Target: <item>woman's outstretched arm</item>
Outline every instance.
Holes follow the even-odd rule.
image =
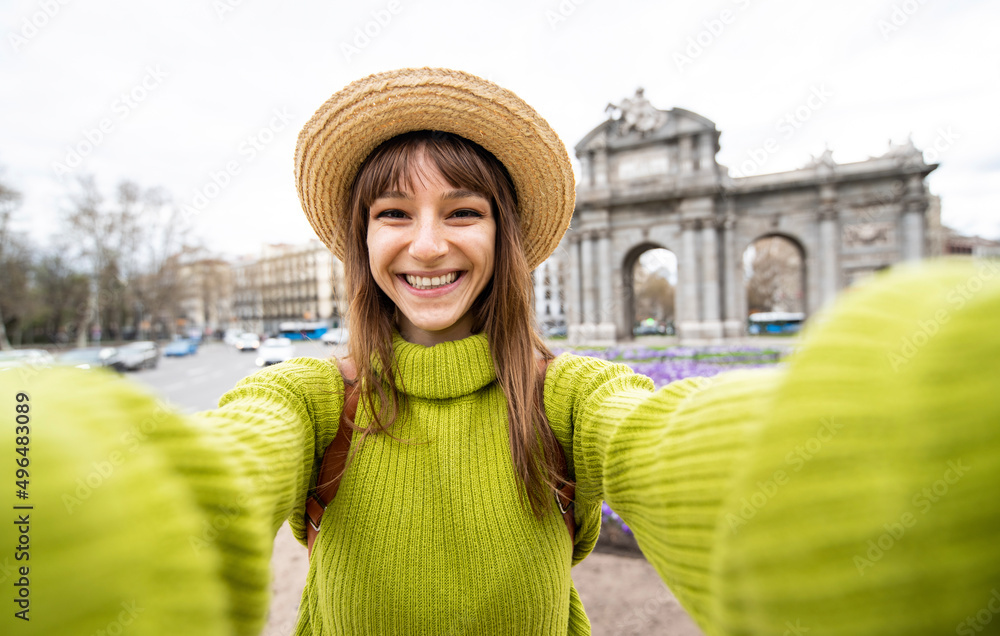
[[[323,449],[336,432],[344,388],[334,364],[318,360],[300,359],[249,376],[223,397],[217,410],[182,416],[129,381],[102,373],[63,369],[15,370],[0,374],[0,396],[8,411],[0,458],[8,466],[7,517],[0,526],[4,557],[0,557],[3,596],[23,602],[6,602],[2,621],[4,634],[258,634],[266,617],[270,581],[269,562],[274,533],[286,517],[303,540],[302,507],[313,476],[316,449]],[[14,470],[21,466],[28,472],[21,497],[14,488]],[[15,410],[29,419],[21,435],[15,435]]]
[[[571,409],[578,493],[605,498],[631,527],[644,552],[687,609],[709,634],[850,634],[979,633],[1000,607],[1000,544],[995,539],[1000,520],[1000,340],[1000,268],[989,264],[938,262],[904,267],[848,292],[812,323],[797,353],[779,369],[746,371],[675,383],[651,395],[634,394],[625,371],[597,361],[568,358],[552,365],[545,390]],[[576,375],[576,387],[564,380]]]

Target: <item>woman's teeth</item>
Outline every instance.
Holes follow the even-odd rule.
[[[458,276],[458,272],[452,272],[439,277],[425,277],[409,275],[404,275],[408,284],[417,289],[425,290],[426,289],[432,289],[449,284],[455,281]]]

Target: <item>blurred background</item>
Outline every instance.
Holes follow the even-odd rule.
[[[323,356],[343,352],[348,330],[342,267],[314,237],[296,200],[292,160],[297,133],[319,105],[345,84],[370,73],[413,65],[464,69],[512,89],[547,119],[569,148],[579,184],[577,215],[563,245],[535,274],[537,321],[554,346],[589,346],[588,354],[626,361],[661,384],[690,375],[711,375],[727,368],[773,364],[792,348],[801,324],[838,292],[897,262],[953,254],[975,258],[997,258],[1000,238],[1000,81],[1000,4],[986,1],[846,0],[835,3],[741,0],[707,2],[571,0],[468,2],[394,0],[278,3],[259,0],[178,0],[171,2],[7,0],[0,9],[0,368],[18,364],[66,364],[130,371],[181,410],[211,409],[220,394],[256,368],[298,355]],[[574,572],[598,633],[697,633],[651,570],[634,561],[589,559]],[[278,542],[272,634],[290,632],[305,566],[304,555],[283,529]],[[638,554],[610,509],[603,547],[614,554]]]
[[[300,2],[288,5],[252,0],[183,0],[167,4],[103,1],[17,0],[0,9],[0,87],[0,207],[2,341],[22,346],[211,336],[250,331],[266,337],[284,331],[344,327],[341,271],[314,238],[299,209],[291,173],[296,133],[320,103],[351,80],[389,68],[429,65],[462,68],[511,88],[539,110],[569,146],[583,188],[594,177],[573,147],[609,120],[632,123],[642,139],[642,107],[673,115],[693,113],[714,131],[717,187],[739,190],[739,181],[891,156],[904,163],[908,152],[932,168],[922,175],[925,256],[951,252],[990,253],[1000,232],[995,196],[1000,188],[998,101],[1000,45],[990,31],[1000,13],[996,3],[911,1],[812,3],[724,0],[716,3],[561,1],[468,3],[391,1],[348,3]],[[619,323],[611,340],[680,331],[673,314],[679,246],[651,240],[648,250],[628,268],[632,289],[615,289],[632,308],[628,317],[587,317],[586,293],[574,300],[567,289],[582,284],[567,271],[570,258],[538,275],[540,322],[553,338],[567,334],[567,323],[595,325],[573,335],[580,342],[599,337],[601,320]],[[733,315],[745,332],[752,312],[809,313],[808,291],[808,247],[788,233],[736,248],[746,300]],[[617,167],[622,179],[647,176],[665,168],[654,160]],[[712,336],[704,315],[691,314],[689,336]],[[861,228],[861,243],[880,230],[877,223]],[[848,286],[854,274],[843,272],[835,288]]]

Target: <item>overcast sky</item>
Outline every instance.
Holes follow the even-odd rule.
[[[842,0],[838,2],[723,0],[709,2],[574,0],[479,2],[394,0],[345,2],[241,0],[174,0],[167,2],[92,0],[6,0],[0,9],[0,165],[4,182],[24,193],[17,223],[41,244],[58,228],[71,184],[78,174],[93,174],[108,194],[122,178],[167,189],[179,205],[196,207],[195,230],[209,248],[224,254],[256,253],[263,242],[301,242],[313,236],[297,201],[293,180],[293,152],[297,132],[321,103],[346,83],[373,72],[407,66],[443,66],[468,70],[514,90],[546,118],[570,148],[607,117],[604,106],[632,95],[640,85],[655,107],[683,107],[713,120],[722,133],[719,162],[746,175],[799,168],[828,145],[839,163],[884,153],[889,143],[911,138],[939,168],[928,178],[932,192],[941,196],[944,222],[964,232],[1000,238],[1000,37],[1000,3],[983,0]],[[777,152],[759,152],[773,138]]]

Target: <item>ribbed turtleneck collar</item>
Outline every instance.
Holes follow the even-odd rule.
[[[408,342],[396,331],[393,342],[397,363],[397,382],[405,393],[418,398],[437,399],[448,399],[470,394],[490,384],[496,377],[487,337],[481,333],[460,340],[447,342],[428,347]]]

